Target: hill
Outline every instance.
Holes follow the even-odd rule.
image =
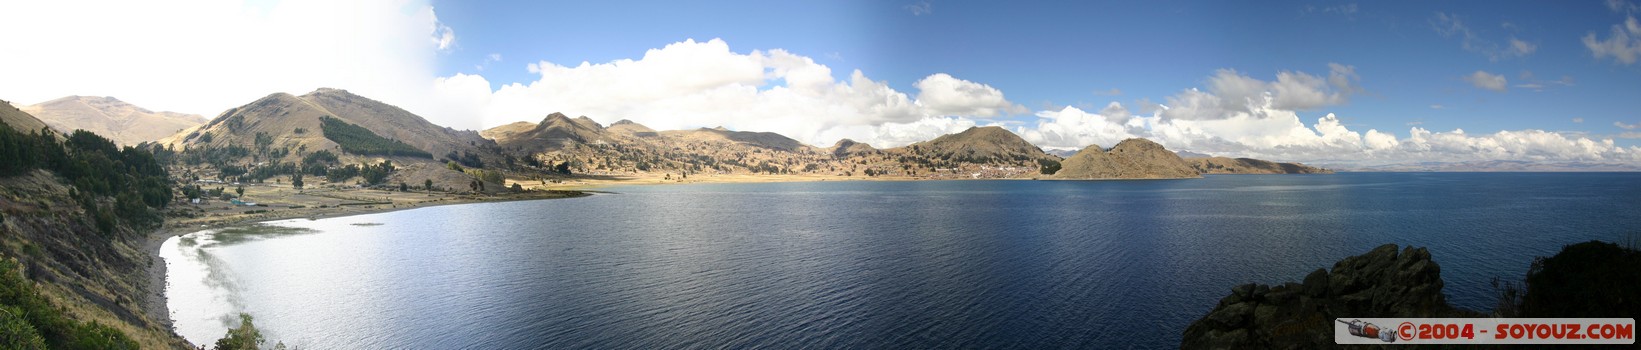
[[[860,143],[850,139],[841,139],[832,147],[827,149],[834,157],[842,159],[856,156],[860,156],[878,152],[879,151],[868,144]]]
[[[9,126],[14,130],[26,133],[29,132],[37,132],[49,126],[45,122],[18,108],[5,101],[0,101],[0,121]]]
[[[463,175],[452,170],[443,170],[445,161],[454,161],[468,168],[483,168],[506,163],[508,157],[490,140],[473,131],[460,131],[435,125],[403,109],[341,90],[323,88],[301,96],[276,93],[224,112],[207,124],[165,139],[162,146],[179,151],[178,158],[197,176],[224,178],[235,177],[251,181],[275,180],[282,181],[297,173],[312,176],[307,183],[321,183],[313,180],[324,178],[343,184],[358,175],[366,185],[395,182],[418,183],[433,179],[440,188],[470,188],[465,176],[446,176],[427,172],[448,172]],[[391,170],[425,169],[415,178],[406,178]],[[373,173],[371,165],[393,165],[379,169]]]
[[[645,126],[632,121],[624,119],[611,124],[607,129],[610,132],[621,135],[626,135],[634,137],[655,137],[659,136],[656,131]]]
[[[30,113],[54,128],[64,132],[80,129],[91,131],[115,141],[119,145],[134,145],[144,142],[155,141],[206,122],[203,116],[173,112],[154,112],[111,97],[70,96],[23,107],[23,111]]]
[[[733,131],[721,128],[663,131],[659,132],[637,123],[623,120],[606,127],[586,117],[570,118],[560,113],[552,113],[536,124],[518,122],[484,130],[481,134],[494,140],[502,149],[524,155],[525,163],[544,168],[555,168],[561,165],[571,172],[598,175],[661,173],[684,176],[688,174],[791,174],[818,170],[819,164],[830,161],[821,151],[776,133]]]
[[[599,175],[673,174],[797,174],[870,177],[883,176],[930,179],[1019,178],[1051,174],[1058,179],[1108,179],[1195,178],[1204,173],[1160,145],[1144,139],[1129,139],[1106,151],[1095,145],[1073,155],[1062,164],[1060,157],[1048,153],[1006,129],[997,126],[977,127],[902,147],[879,149],[846,138],[827,148],[813,147],[776,133],[735,131],[720,127],[685,130],[657,131],[626,119],[605,127],[585,117],[571,118],[555,112],[537,123],[517,122],[485,130],[480,134],[495,141],[505,150],[518,153],[530,165],[542,168],[564,166],[569,172]],[[1247,160],[1254,165],[1212,168],[1219,172],[1259,170],[1267,161]],[[1273,169],[1312,173],[1326,171],[1303,166],[1271,163]]]
[[[520,152],[531,163],[546,167],[565,165],[571,172],[599,175],[628,175],[644,173],[689,174],[800,174],[843,176],[886,176],[932,178],[1014,178],[1036,171],[1039,161],[1057,160],[1011,132],[998,127],[980,127],[909,146],[882,150],[850,140],[842,140],[829,148],[817,148],[776,133],[728,130],[724,127],[658,131],[625,119],[605,127],[584,117],[572,119],[555,112],[536,124],[520,122],[485,130],[481,134],[494,140],[505,150]]]
[[[1281,163],[1256,159],[1246,158],[1207,157],[1209,158],[1185,158],[1186,162],[1199,172],[1205,174],[1332,174],[1332,170],[1308,166],[1297,163]]]
[[[904,147],[909,153],[924,157],[952,162],[987,164],[1028,164],[1039,159],[1051,159],[1055,158],[1012,132],[997,126],[972,127],[960,133],[944,135],[929,141],[920,142]]]
[[[5,324],[4,348],[183,348],[186,343],[171,333],[165,315],[146,311],[142,303],[164,287],[152,282],[146,272],[155,257],[143,252],[148,233],[163,223],[162,210],[172,203],[173,194],[167,170],[146,150],[128,147],[120,149],[110,140],[82,130],[64,138],[14,130],[9,124],[0,125],[0,233],[0,297],[0,324]]]
[[[733,131],[720,127],[715,128],[702,128],[694,130],[677,130],[660,132],[664,137],[690,142],[719,143],[728,143],[750,147],[789,152],[812,151],[809,146],[780,134],[769,132],[757,132]]]
[[[572,119],[561,113],[552,113],[536,124],[517,122],[482,131],[479,135],[495,140],[497,144],[508,150],[523,151],[531,153],[558,150],[579,144],[598,143],[607,143],[616,141],[616,137],[599,124],[585,117]]]
[[[1096,145],[1092,145],[1061,162],[1062,169],[1051,176],[1056,179],[1148,179],[1197,178],[1201,175],[1176,154],[1167,150],[1162,146],[1146,139],[1136,138],[1122,141],[1107,152]]]

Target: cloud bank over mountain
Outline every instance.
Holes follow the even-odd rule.
[[[1330,62],[1324,75],[1291,70],[1278,73],[1273,80],[1263,80],[1228,69],[1219,70],[1205,80],[1205,89],[1191,88],[1162,99],[1166,102],[1148,114],[1136,114],[1117,101],[1095,112],[1072,107],[1029,112],[1036,120],[1013,126],[994,117],[1027,114],[1028,109],[1007,99],[1000,89],[937,72],[914,83],[915,93],[899,91],[856,70],[845,81],[834,80],[830,68],[808,57],[782,50],[735,52],[722,40],[701,41],[687,40],[647,51],[643,57],[602,63],[581,62],[573,67],[542,61],[528,67],[541,78],[527,84],[509,84],[491,92],[481,76],[460,74],[440,79],[441,90],[473,89],[456,95],[472,97],[464,109],[483,111],[485,126],[525,120],[556,111],[587,116],[606,123],[625,118],[661,129],[725,126],[737,130],[774,131],[811,144],[827,145],[845,137],[883,147],[899,146],[980,125],[1004,125],[1034,143],[1047,148],[1074,149],[1096,144],[1109,147],[1126,138],[1147,137],[1170,148],[1235,156],[1347,164],[1376,164],[1415,161],[1524,160],[1542,161],[1641,162],[1641,149],[1620,147],[1611,142],[1541,130],[1519,130],[1473,135],[1460,129],[1435,132],[1414,126],[1402,134],[1387,130],[1352,130],[1339,116],[1319,110],[1346,103],[1352,95],[1363,93],[1353,66]]]

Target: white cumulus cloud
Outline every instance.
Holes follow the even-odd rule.
[[[917,82],[913,85],[920,90],[916,100],[931,113],[939,116],[964,115],[982,117],[990,117],[1002,115],[1028,113],[1026,108],[1005,99],[1001,91],[988,85],[958,79],[944,73],[936,73]]]
[[[1028,140],[1046,148],[1075,149],[1090,145],[1108,147],[1125,138],[1142,137],[1156,141],[1173,150],[1185,150],[1224,156],[1247,157],[1341,165],[1372,165],[1427,161],[1522,160],[1551,162],[1580,161],[1641,163],[1641,148],[1617,146],[1611,139],[1596,140],[1580,136],[1537,130],[1509,130],[1488,134],[1471,134],[1459,129],[1438,133],[1415,126],[1403,138],[1392,132],[1369,129],[1364,132],[1352,130],[1343,117],[1330,113],[1314,119],[1301,117],[1298,111],[1278,107],[1279,82],[1270,82],[1221,71],[1208,80],[1208,91],[1190,89],[1165,99],[1170,102],[1149,115],[1131,115],[1115,101],[1097,114],[1072,107],[1038,112],[1037,124],[1015,127],[1015,131]],[[1231,105],[1226,101],[1242,101],[1242,106]],[[1620,127],[1635,125],[1619,123]]]
[[[493,91],[470,76],[450,76],[438,81],[441,91],[461,90],[458,101],[477,105],[468,109],[479,114],[487,127],[518,121],[536,121],[552,111],[587,116],[604,123],[626,118],[661,130],[722,126],[736,130],[777,132],[811,144],[825,145],[845,137],[882,146],[896,146],[937,136],[957,125],[976,126],[971,119],[1030,113],[1023,107],[1006,99],[1000,89],[936,72],[916,82],[916,97],[894,89],[885,82],[872,80],[859,70],[851,72],[846,79],[835,79],[831,68],[810,58],[780,49],[736,52],[722,39],[703,41],[686,40],[647,51],[642,57],[600,63],[584,62],[571,66],[543,61],[525,67],[539,78],[532,82],[507,84]]]

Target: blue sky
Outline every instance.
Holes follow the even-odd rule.
[[[1095,109],[1113,100],[1129,104],[1145,98],[1155,103],[1186,88],[1198,87],[1218,69],[1233,69],[1252,77],[1268,79],[1280,71],[1326,73],[1328,62],[1354,65],[1364,92],[1344,104],[1300,113],[1302,117],[1335,112],[1349,126],[1403,131],[1411,123],[1433,130],[1461,128],[1471,133],[1523,129],[1618,134],[1613,122],[1636,123],[1641,115],[1641,68],[1594,57],[1579,39],[1590,32],[1602,37],[1626,16],[1599,2],[1488,1],[1484,2],[1115,2],[802,1],[789,4],[759,1],[698,4],[664,1],[555,2],[435,1],[440,20],[463,35],[458,47],[439,61],[440,74],[483,74],[494,85],[535,80],[524,64],[544,60],[568,66],[642,56],[644,51],[681,40],[723,38],[735,52],[778,48],[814,58],[841,78],[855,68],[904,92],[925,75],[943,73],[996,87],[1012,100],[1035,110],[1070,105]],[[1478,88],[1462,78],[1479,70],[1506,77],[1508,87],[1502,92]],[[1526,55],[1505,55],[1512,38],[1537,47]],[[1464,29],[1455,33],[1441,15],[1457,19]],[[491,53],[500,53],[502,62],[485,62]],[[912,8],[926,4],[928,11],[916,14]]]
[[[1001,125],[1044,148],[1077,149],[1143,136],[1176,150],[1340,165],[1507,160],[1641,164],[1641,1],[1329,1],[966,2],[937,0],[721,1],[707,2],[635,1],[249,0],[61,0],[0,2],[0,31],[16,33],[0,53],[0,98],[27,105],[69,95],[112,96],[151,109],[213,116],[274,92],[302,94],[321,87],[341,88],[407,109],[435,123],[459,129],[482,129],[517,121],[535,122],[553,111],[587,116],[604,124],[627,118],[660,130],[721,126],[737,130],[777,132],[820,147],[848,138],[882,147],[899,146],[976,126]]]

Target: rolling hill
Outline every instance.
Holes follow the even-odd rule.
[[[56,129],[65,132],[80,129],[91,131],[115,141],[119,145],[134,145],[144,142],[157,141],[180,131],[203,124],[207,121],[199,115],[170,112],[154,112],[111,97],[69,96],[20,108]]]
[[[1134,138],[1120,142],[1109,150],[1103,150],[1096,145],[1092,145],[1061,162],[1063,168],[1050,177],[1056,179],[1153,179],[1196,178],[1201,177],[1200,172],[1190,166],[1175,153],[1167,150],[1162,146],[1146,139]]]
[[[430,180],[445,188],[466,188],[471,176],[445,169],[444,162],[453,160],[471,168],[504,163],[506,158],[494,142],[473,131],[461,131],[439,126],[400,108],[353,94],[343,90],[323,88],[301,96],[276,93],[224,112],[207,124],[166,138],[161,145],[180,151],[183,161],[191,165],[210,164],[214,171],[243,168],[251,174],[279,176],[293,172],[292,168],[304,165],[304,159],[323,151],[335,156],[321,165],[375,164],[384,160],[392,161],[399,171],[390,179],[412,183]],[[272,169],[258,172],[264,166]]]
[[[932,159],[963,163],[1028,165],[1039,159],[1053,159],[1057,158],[1046,153],[1036,146],[1028,142],[1012,132],[997,126],[972,127],[960,133],[943,135],[932,140],[912,144],[902,148],[911,154]]]

